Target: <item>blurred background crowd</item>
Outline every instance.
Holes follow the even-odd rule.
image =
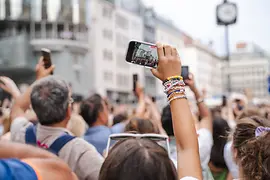
[[[62,132],[68,132],[81,139],[75,142],[70,136],[64,136],[63,147],[68,143],[64,153],[58,145],[57,155],[67,163],[79,179],[97,179],[103,159],[108,151],[107,142],[110,135],[131,132],[141,134],[156,134],[168,136],[170,158],[177,168],[177,139],[175,138],[171,110],[166,98],[162,84],[147,68],[130,64],[125,61],[128,44],[131,39],[154,43],[158,41],[176,47],[180,56],[182,64],[189,67],[189,79],[185,80],[187,97],[197,131],[202,172],[205,180],[231,180],[239,177],[239,165],[234,160],[232,147],[233,139],[232,135],[237,125],[244,118],[255,116],[270,121],[270,104],[269,100],[270,84],[270,71],[269,54],[265,45],[257,44],[256,39],[237,39],[238,43],[230,44],[230,30],[232,25],[236,26],[244,19],[241,15],[242,2],[233,2],[230,7],[222,7],[227,1],[212,1],[216,8],[212,11],[216,26],[226,30],[220,36],[224,45],[225,53],[220,53],[213,40],[199,40],[188,32],[181,29],[170,20],[165,18],[155,9],[157,5],[153,1],[130,0],[0,0],[0,139],[30,144],[34,141],[41,147],[49,148]],[[39,69],[43,64],[38,59],[42,56],[40,51],[44,47],[50,49],[53,66],[46,70]],[[239,148],[238,152],[243,152],[242,157],[253,162],[245,153],[252,153]],[[43,78],[49,69],[54,72],[53,77]],[[138,78],[134,91],[132,78],[135,73]],[[254,169],[246,167],[245,171],[251,171],[252,177],[257,177]],[[71,104],[71,112],[64,108],[61,103]],[[90,172],[83,171],[86,166],[94,167]],[[60,76],[66,80],[64,81],[52,78]],[[37,79],[41,79],[34,86],[30,85]],[[253,144],[256,149],[265,146]],[[180,1],[178,6],[184,6],[184,1]],[[265,35],[265,39],[270,40],[270,36]],[[260,4],[268,3],[260,0]],[[254,118],[254,123],[260,121]],[[59,127],[66,127],[65,131]],[[251,27],[245,30],[252,31]]]

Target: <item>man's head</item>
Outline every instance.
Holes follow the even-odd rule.
[[[108,124],[109,114],[108,107],[107,107],[105,102],[100,95],[96,94],[92,95],[92,96],[85,100],[81,103],[80,114],[84,119],[89,126],[102,125],[106,125]]]
[[[32,107],[36,114],[41,125],[53,125],[70,119],[71,112],[71,108],[70,104],[71,96],[70,91],[68,85],[64,80],[51,76],[42,79],[36,82],[33,87],[31,94],[31,101]]]

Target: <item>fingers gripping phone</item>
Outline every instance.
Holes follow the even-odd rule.
[[[154,44],[144,42],[134,41],[130,41],[128,49],[126,56],[126,60],[127,62],[139,65],[153,68],[157,68],[158,62],[157,46]]]
[[[42,47],[41,52],[43,57],[44,65],[46,69],[50,68],[52,66],[51,55],[51,51],[49,49],[43,48]],[[53,73],[54,72],[50,73],[53,74]]]

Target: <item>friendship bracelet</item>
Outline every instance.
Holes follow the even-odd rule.
[[[169,102],[170,103],[175,100],[178,99],[187,99],[186,95],[182,95],[180,96],[176,96],[170,99]]]
[[[184,87],[185,86],[185,82],[184,84],[183,80],[179,81],[175,81],[174,83],[168,84],[165,86],[163,87],[165,88],[164,93],[168,93],[173,87],[178,86]]]
[[[170,76],[172,77],[168,77],[165,81],[164,79],[163,84],[164,84],[169,81],[174,80],[183,80],[183,77],[181,76]]]
[[[170,92],[167,96],[168,99],[171,95],[176,94],[182,93],[183,95],[185,93],[185,89],[184,88]]]
[[[185,85],[184,81],[179,79],[175,79],[168,81],[162,85],[165,87],[166,87],[171,84],[173,84],[177,82],[181,82],[184,86]]]

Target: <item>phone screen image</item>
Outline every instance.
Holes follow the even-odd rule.
[[[127,51],[126,61],[131,63],[143,66],[151,67],[152,68],[156,68],[158,64],[158,60],[157,49],[156,45],[148,43],[141,42],[135,41],[131,41],[129,44],[128,53]]]

